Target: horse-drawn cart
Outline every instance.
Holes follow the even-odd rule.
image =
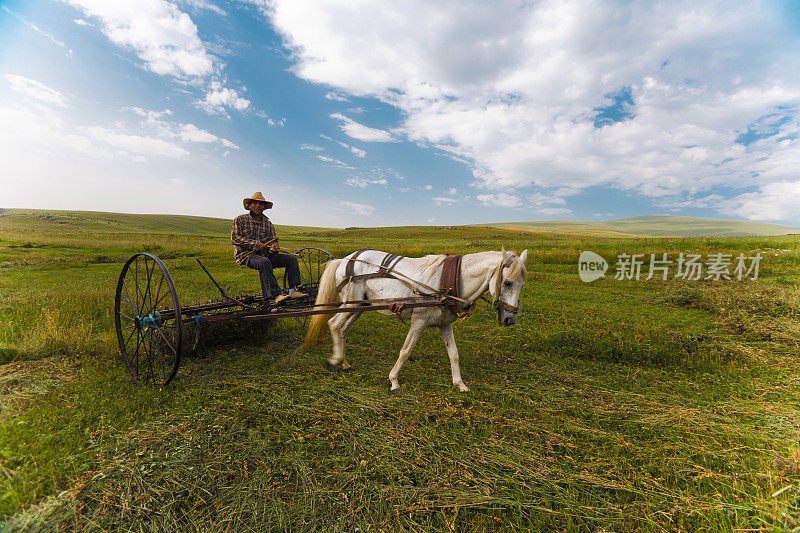
[[[334,257],[326,251],[318,248],[304,248],[296,253],[304,280],[299,289],[309,296],[299,299],[287,299],[278,306],[259,295],[231,296],[219,286],[202,263],[197,261],[223,296],[220,301],[194,305],[181,305],[173,280],[163,262],[157,256],[147,253],[134,254],[124,265],[118,281],[115,299],[115,322],[120,358],[134,381],[165,385],[173,379],[179,367],[184,342],[184,332],[193,333],[195,346],[203,327],[209,324],[256,319],[271,319],[306,316],[313,308],[319,281],[325,263]]]
[[[208,324],[268,320],[287,318],[304,319],[311,315],[391,310],[398,313],[402,309],[443,306],[441,298],[428,298],[416,301],[388,302],[364,302],[362,306],[349,301],[347,306],[314,306],[321,275],[327,262],[334,259],[330,253],[319,248],[304,248],[296,253],[304,282],[297,288],[308,296],[301,298],[287,298],[277,305],[259,295],[231,296],[217,283],[198,258],[199,265],[222,295],[221,301],[191,305],[181,305],[173,280],[161,259],[149,253],[137,253],[126,262],[119,277],[115,298],[115,323],[120,357],[133,381],[165,386],[174,378],[179,367],[185,338],[193,334],[195,348],[202,329]]]

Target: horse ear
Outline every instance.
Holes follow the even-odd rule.
[[[527,259],[528,251],[526,248],[521,254],[520,253],[519,259],[522,265],[525,265]]]
[[[508,255],[503,245],[501,248],[502,260],[503,264],[504,263],[507,261]]]

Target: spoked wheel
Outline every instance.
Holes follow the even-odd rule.
[[[299,288],[303,292],[308,294],[308,299],[296,302],[297,307],[304,307],[310,304],[313,305],[319,290],[319,282],[327,262],[336,258],[324,249],[312,247],[307,247],[300,250],[296,253],[300,271],[303,281]],[[308,315],[301,318],[295,316],[295,320],[303,327],[307,325]],[[284,275],[284,287],[288,287],[288,274],[285,270]]]
[[[296,254],[298,261],[301,274],[303,278],[302,290],[315,298],[319,288],[319,282],[326,263],[331,260],[335,259],[332,254],[323,249],[312,247],[308,247],[300,249]],[[288,273],[285,272],[284,279],[284,287],[288,282]]]
[[[115,323],[121,358],[134,381],[139,381],[149,384],[167,385],[173,378],[180,362],[182,331],[181,309],[173,281],[166,268],[158,257],[146,253],[140,253],[131,257],[125,264],[119,277],[115,300]]]

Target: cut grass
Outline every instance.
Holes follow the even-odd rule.
[[[506,530],[670,530],[793,529],[800,526],[800,382],[797,359],[797,237],[620,240],[546,236],[487,228],[392,228],[333,230],[302,229],[286,236],[284,247],[321,246],[339,256],[364,246],[411,254],[530,248],[529,275],[516,328],[499,328],[491,310],[483,307],[456,328],[464,377],[472,392],[461,395],[451,386],[446,352],[436,331],[427,331],[404,369],[400,393],[389,395],[387,378],[407,329],[392,319],[365,314],[348,335],[348,358],[356,369],[348,374],[328,373],[321,364],[331,349],[328,341],[304,354],[298,350],[304,332],[291,320],[258,327],[233,326],[207,330],[201,352],[185,357],[175,382],[163,391],[131,383],[115,360],[112,303],[116,278],[127,255],[145,249],[165,258],[184,304],[217,297],[192,257],[199,256],[222,285],[244,293],[259,291],[255,273],[234,266],[226,234],[154,236],[140,229],[165,222],[144,217],[133,222],[107,214],[112,237],[98,239],[87,226],[38,218],[13,223],[1,216],[0,262],[0,354],[7,362],[0,369],[0,514],[12,530],[115,529],[138,530]],[[579,253],[589,248],[609,259],[620,253],[763,252],[762,277],[758,282],[623,282],[607,279],[584,285],[575,273]]]

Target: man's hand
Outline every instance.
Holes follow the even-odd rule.
[[[274,253],[278,252],[280,248],[279,247],[278,243],[272,243],[274,244],[270,245],[270,252]]]

